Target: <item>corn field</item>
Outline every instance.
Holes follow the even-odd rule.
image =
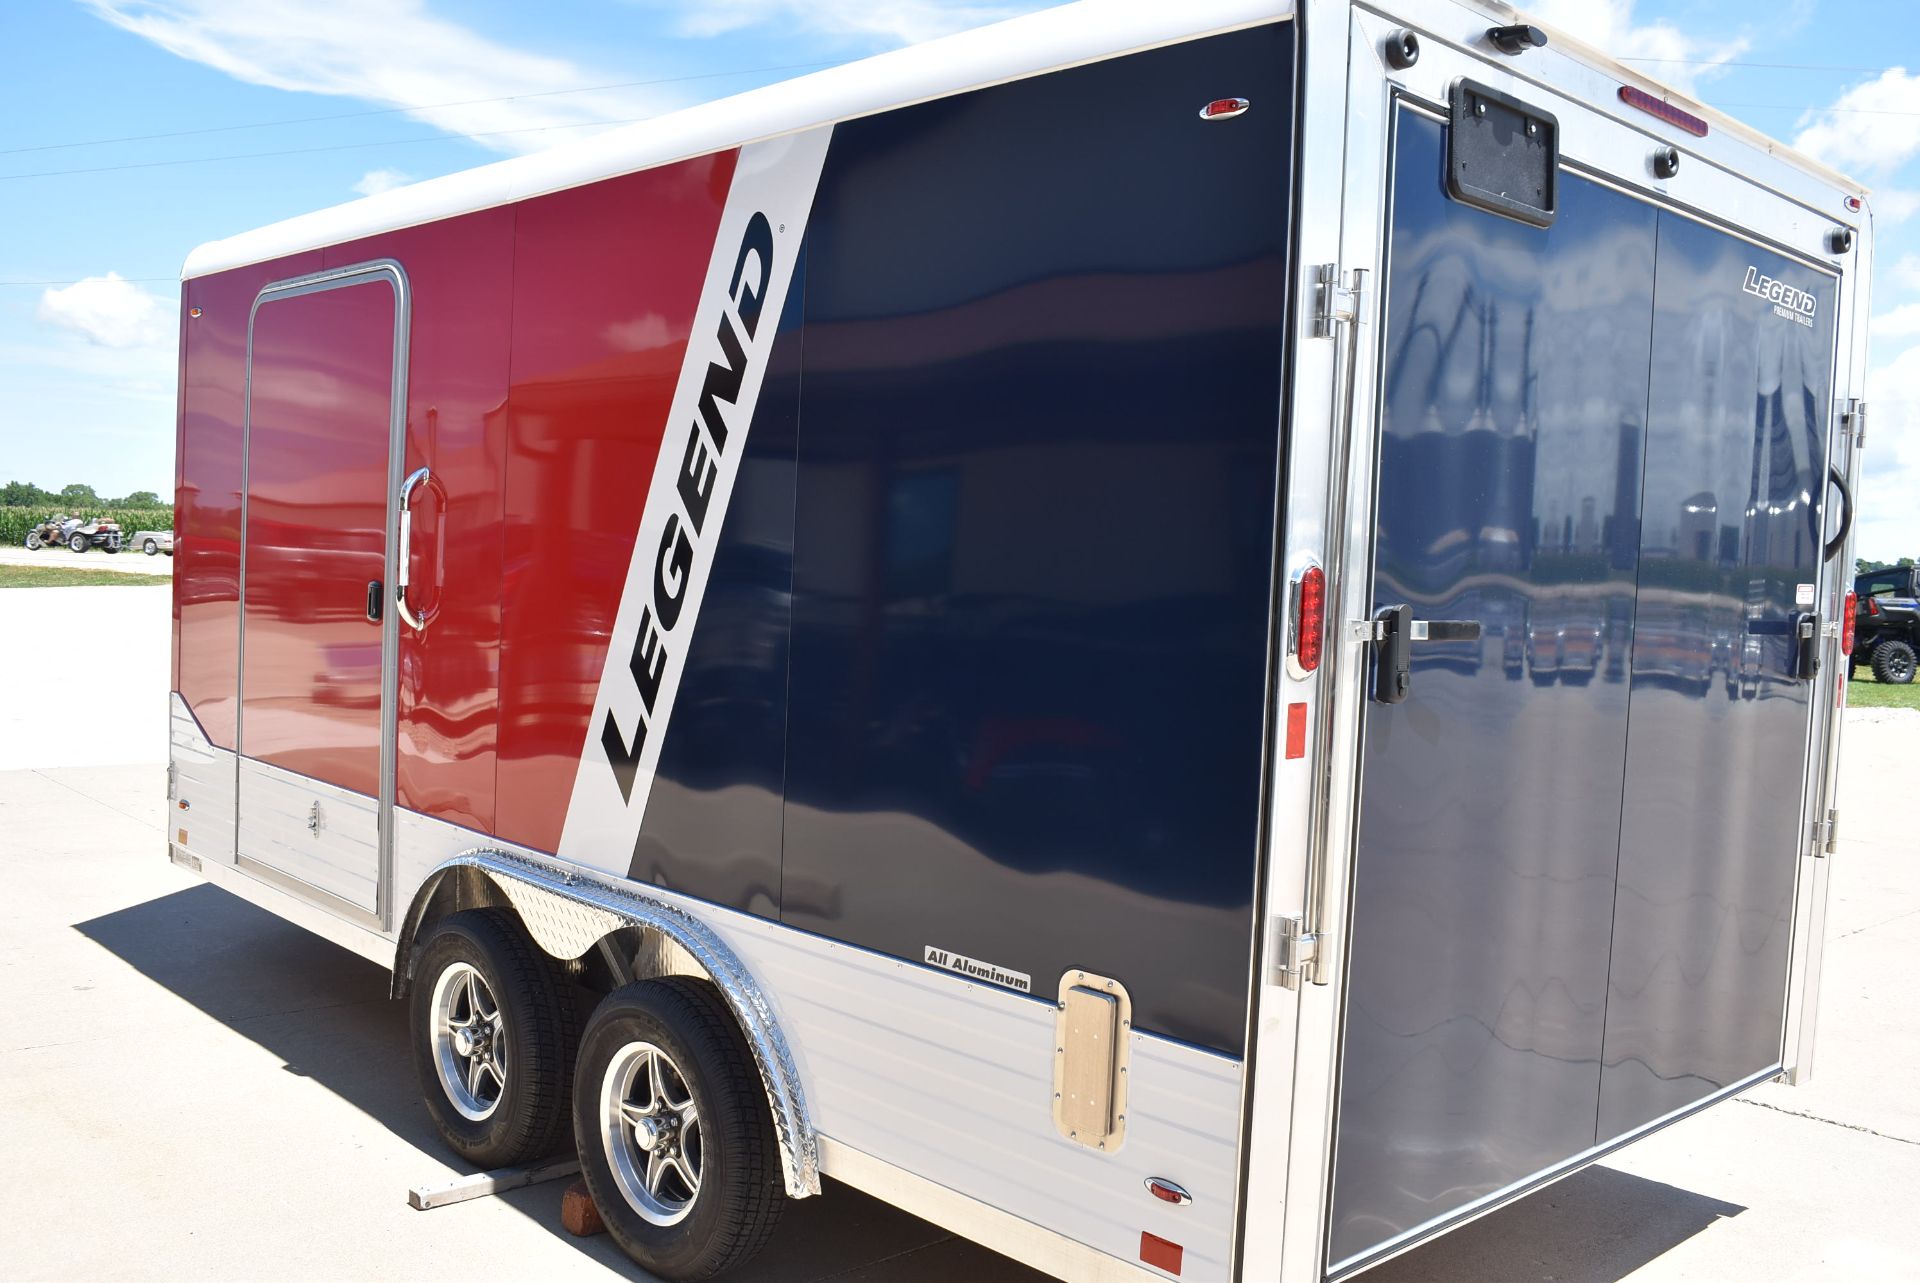
[[[171,530],[173,526],[173,509],[169,507],[108,507],[69,510],[67,516],[80,515],[118,521],[124,535],[130,538],[137,530]],[[58,513],[60,509],[49,506],[0,506],[0,546],[22,547],[29,530]]]

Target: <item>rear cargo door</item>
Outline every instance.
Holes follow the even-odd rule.
[[[1326,1270],[1341,1277],[1591,1158],[1624,1138],[1780,1071],[1816,690],[1802,662],[1823,592],[1823,523],[1837,277],[1815,259],[1824,228],[1729,173],[1707,173],[1696,194],[1743,225],[1797,229],[1807,258],[1760,244],[1648,190],[1659,140],[1432,40],[1381,113],[1387,191],[1379,237],[1378,331],[1371,429],[1377,433],[1366,620],[1364,707]]]
[[[385,908],[384,812],[392,804],[395,613],[391,608],[395,495],[404,364],[403,286],[397,267],[377,266],[275,284],[258,297],[250,329],[241,576],[242,605],[237,858],[258,875],[344,914],[377,923]]]

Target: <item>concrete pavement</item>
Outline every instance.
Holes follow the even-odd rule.
[[[21,634],[21,610],[162,639],[137,652],[137,672],[55,663],[20,669],[31,653],[0,651],[0,671],[17,674],[0,709],[0,768],[20,765],[19,744],[40,739],[39,769],[0,769],[0,1276],[9,1279],[440,1279],[482,1271],[496,1277],[642,1278],[605,1237],[574,1241],[557,1228],[561,1182],[420,1214],[406,1206],[406,1189],[460,1172],[441,1155],[413,1081],[401,1007],[385,1000],[385,972],[177,870],[164,858],[164,770],[165,592],[47,589],[9,592],[0,648]],[[1909,988],[1920,939],[1920,851],[1897,784],[1920,751],[1920,713],[1871,711],[1848,715],[1841,851],[1834,857],[1819,1061],[1810,1087],[1760,1087],[1374,1271],[1375,1283],[1604,1283],[1682,1280],[1920,1280],[1920,1097],[1910,1075],[1920,1060],[1920,1014]],[[1039,1276],[848,1189],[830,1186],[826,1197],[792,1205],[776,1240],[743,1279],[1025,1283]],[[99,746],[124,743],[141,765],[61,766],[46,763],[101,760]]]
[[[170,584],[158,581],[154,586],[0,588],[0,754],[0,771],[40,766],[165,763],[168,743],[168,692],[171,688]],[[91,557],[63,554],[80,563]]]
[[[30,551],[23,547],[0,546],[0,564],[113,571],[171,579],[173,558],[164,554],[148,557],[137,549],[125,550],[117,554],[110,554],[96,548],[84,554],[75,554],[65,548]]]

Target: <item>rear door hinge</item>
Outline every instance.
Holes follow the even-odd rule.
[[[1867,421],[1867,402],[1860,398],[1848,398],[1842,418],[1843,425],[1852,436],[1852,444],[1855,449],[1863,448]]]
[[[1305,930],[1305,919],[1298,914],[1279,917],[1275,923],[1277,959],[1274,969],[1274,982],[1289,988],[1297,988],[1319,958],[1320,937]]]
[[[1314,268],[1315,298],[1312,333],[1315,338],[1333,338],[1338,326],[1353,321],[1357,314],[1359,286],[1354,273],[1342,273],[1337,264],[1325,263]]]
[[[1813,826],[1811,849],[1812,853],[1816,858],[1831,855],[1837,851],[1838,835],[1838,808],[1828,810],[1825,817],[1814,821]]]

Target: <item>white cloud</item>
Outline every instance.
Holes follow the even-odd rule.
[[[1636,60],[1636,68],[1685,94],[1695,94],[1698,82],[1719,72],[1722,64],[1743,54],[1751,43],[1744,37],[1705,40],[1688,34],[1664,19],[1642,24],[1634,21],[1634,0],[1537,0],[1523,7],[1528,14],[1548,26],[1558,28],[1620,60]]]
[[[1920,211],[1920,191],[1885,188],[1875,190],[1868,199],[1868,205],[1877,223],[1884,224],[1901,222]]]
[[[680,100],[644,88],[553,94],[618,80],[623,76],[593,73],[570,61],[505,45],[429,12],[425,0],[203,0],[81,0],[100,17],[183,58],[212,67],[242,81],[291,91],[351,97],[405,109],[414,118],[458,134],[492,134],[504,130],[556,129],[550,134],[519,132],[479,139],[482,144],[504,152],[527,152],[586,135],[584,124],[639,118],[678,106]]]
[[[170,342],[172,327],[165,301],[112,271],[103,276],[89,277],[63,288],[48,288],[41,297],[36,316],[43,323],[81,335],[94,345],[119,349],[158,346]]]
[[[706,0],[683,14],[678,27],[686,34],[707,37],[756,26],[788,27],[830,36],[881,39],[891,43],[911,44],[998,21],[1044,6],[1037,3],[953,3],[948,0]]]
[[[1910,337],[1920,334],[1920,302],[1909,302],[1896,307],[1890,311],[1871,317],[1869,332],[1875,339]]]
[[[1892,67],[1878,77],[1844,92],[1830,107],[1809,113],[1792,146],[1840,169],[1869,173],[1892,171],[1920,153],[1920,77],[1910,75],[1901,67]]]
[[[1884,269],[1892,281],[1898,285],[1907,289],[1920,290],[1920,254],[1906,254],[1893,263],[1884,265]]]
[[[1903,556],[1920,556],[1920,512],[1910,499],[1920,488],[1920,345],[1907,348],[1886,365],[1870,371],[1866,389],[1871,411],[1859,496],[1859,535],[1856,547],[1860,556],[1891,562]]]
[[[414,176],[398,170],[387,168],[379,168],[367,172],[353,186],[352,190],[364,196],[374,196],[414,182]]]

